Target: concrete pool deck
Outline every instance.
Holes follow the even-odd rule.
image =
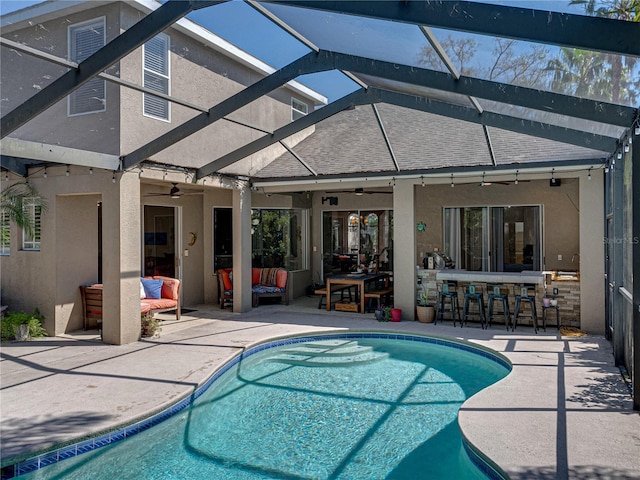
[[[177,322],[168,314],[158,315],[165,320],[161,336],[121,347],[101,344],[90,333],[2,345],[0,423],[2,465],[39,453],[59,443],[68,442],[125,424],[158,410],[191,393],[223,363],[247,345],[285,335],[343,329],[389,330],[457,338],[486,346],[506,356],[514,366],[509,376],[466,401],[458,417],[465,437],[513,478],[558,479],[640,479],[640,413],[632,411],[631,394],[613,360],[610,343],[600,336],[561,337],[553,326],[534,335],[533,329],[519,326],[515,332],[507,332],[500,323],[484,331],[477,325],[454,328],[449,321],[435,325],[416,322],[379,323],[370,315],[315,310],[317,299],[302,298],[288,306],[265,305],[241,315],[210,306],[200,306]]]

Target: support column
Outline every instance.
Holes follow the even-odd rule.
[[[630,135],[633,135],[633,143],[631,147],[632,175],[632,240],[632,255],[633,263],[632,267],[633,285],[633,316],[632,337],[633,359],[632,385],[633,389],[633,410],[640,410],[640,135],[635,135],[633,126],[632,126]],[[636,121],[640,123],[640,118]]]
[[[251,190],[247,187],[233,190],[233,282],[233,310],[236,314],[251,310],[252,306],[251,281],[251,269],[252,265],[251,260],[252,247],[251,236]]]
[[[579,179],[579,203],[580,207],[579,220],[580,244],[580,328],[590,333],[597,334],[605,334],[605,302],[603,285],[604,277],[604,265],[603,250],[604,226],[602,220],[605,216],[604,211],[604,187],[601,170],[591,172],[593,179],[588,181],[586,172],[581,173]]]
[[[118,345],[127,344],[139,340],[141,324],[140,303],[141,229],[140,186],[138,174],[125,172],[116,174],[116,183],[107,183],[103,191],[102,221],[103,241],[102,259],[103,269],[103,313],[102,336],[105,343]]]
[[[393,194],[393,247],[394,271],[393,275],[394,281],[394,307],[402,309],[402,320],[415,320],[415,293],[416,271],[415,258],[416,246],[414,190],[413,180],[396,180],[396,184]]]

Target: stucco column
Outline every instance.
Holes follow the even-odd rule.
[[[402,309],[402,320],[415,320],[415,295],[416,269],[415,260],[416,242],[414,220],[415,216],[414,193],[413,180],[396,180],[396,186],[393,193],[393,208],[394,214],[393,221],[394,295],[394,307]]]
[[[240,313],[248,311],[252,308],[251,281],[251,255],[252,251],[251,232],[251,190],[247,187],[233,190],[233,269],[233,312]]]
[[[602,168],[591,171],[592,179],[588,180],[586,172],[580,173],[579,186],[580,212],[579,216],[580,248],[580,329],[593,334],[604,334],[605,329],[604,268],[604,193]]]
[[[137,173],[117,173],[115,183],[109,182],[103,190],[102,223],[103,229],[102,255],[103,273],[103,316],[102,335],[104,343],[121,345],[139,340],[141,324],[140,303],[141,231],[140,184]]]

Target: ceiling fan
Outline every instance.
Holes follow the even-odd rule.
[[[335,193],[355,193],[355,195],[362,196],[360,195],[367,194],[393,194],[393,192],[391,191],[365,191],[363,187],[359,187],[351,190],[343,190],[335,191]]]
[[[168,193],[150,192],[152,193],[145,194],[145,197],[158,196],[168,196],[171,198],[175,199],[179,198],[183,196],[196,195],[202,195],[204,192],[184,192],[180,190],[176,183],[172,183],[172,187]]]

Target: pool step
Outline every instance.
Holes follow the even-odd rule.
[[[288,354],[294,354],[314,356],[336,356],[355,355],[372,351],[373,347],[360,345],[356,342],[349,342],[339,345],[322,345],[316,342],[315,344],[303,344],[297,345],[285,351]]]
[[[325,341],[311,342],[298,345],[284,351],[279,355],[273,358],[269,361],[293,365],[316,366],[345,366],[357,364],[364,364],[373,362],[388,358],[389,354],[374,351],[372,347],[358,345],[356,341],[333,340]]]

